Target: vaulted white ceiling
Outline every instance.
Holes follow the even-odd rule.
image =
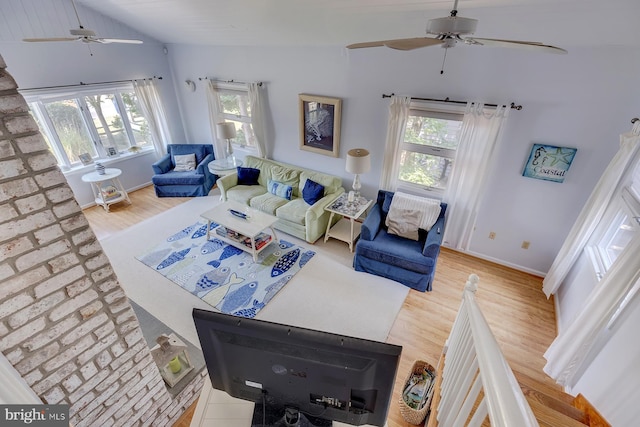
[[[82,4],[135,28],[165,43],[228,45],[339,45],[372,40],[423,36],[427,19],[448,15],[454,4],[453,0],[78,0]],[[460,0],[458,5],[459,15],[480,19],[475,36],[545,42],[564,47],[602,45],[640,46],[640,26],[637,22],[640,11],[640,0]]]
[[[141,33],[167,44],[174,43],[241,46],[342,46],[363,41],[424,36],[427,19],[448,16],[454,0],[77,0],[80,15],[86,27],[98,30],[102,37],[130,37]],[[476,37],[537,41],[570,49],[575,46],[640,46],[640,26],[637,22],[640,11],[640,0],[460,0],[458,5],[459,15],[479,19]],[[0,40],[19,40],[24,37],[66,36],[70,27],[78,27],[70,0],[0,0]],[[86,8],[99,12],[92,15]],[[16,23],[15,15],[23,18]]]

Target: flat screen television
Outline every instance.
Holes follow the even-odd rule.
[[[260,320],[240,317],[194,308],[193,317],[213,388],[221,390],[234,397],[256,402],[252,426],[331,426],[333,420],[352,425],[370,424],[382,427],[386,421],[402,347],[396,345]]]

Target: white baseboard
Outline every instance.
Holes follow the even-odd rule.
[[[471,251],[461,251],[445,246],[449,249],[475,257],[481,259],[488,261],[511,268],[534,275],[540,277],[544,278],[546,275],[546,273],[515,264],[491,257],[478,253]]]

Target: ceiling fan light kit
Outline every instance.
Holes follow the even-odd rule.
[[[453,16],[437,18],[428,21],[426,31],[428,34],[441,35],[456,35],[473,34],[476,29],[478,21],[476,19]]]

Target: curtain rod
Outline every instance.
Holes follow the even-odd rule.
[[[238,81],[232,79],[230,80],[222,80],[206,77],[198,77],[198,80],[202,81],[203,80],[209,80],[214,82],[225,83],[233,83],[244,84],[248,84],[248,82]],[[262,86],[264,82],[256,82],[258,86]]]
[[[21,90],[30,90],[53,89],[70,87],[85,86],[107,84],[119,83],[132,82],[138,80],[147,80],[157,79],[161,80],[164,79],[160,76],[152,76],[154,77],[139,79],[123,80],[102,82],[86,83],[82,82],[82,80],[79,84],[75,84],[52,86],[43,87],[27,88],[18,88]]]
[[[439,102],[453,103],[458,104],[467,104],[467,101],[460,101],[452,100],[449,98],[441,99],[427,98],[411,97],[412,100],[426,101]],[[522,110],[522,105],[516,105],[513,101],[510,105],[510,108],[517,110]],[[390,95],[382,94],[382,98],[390,98],[396,94],[392,93]],[[498,107],[498,104],[490,104],[486,103],[482,105],[490,107]]]

